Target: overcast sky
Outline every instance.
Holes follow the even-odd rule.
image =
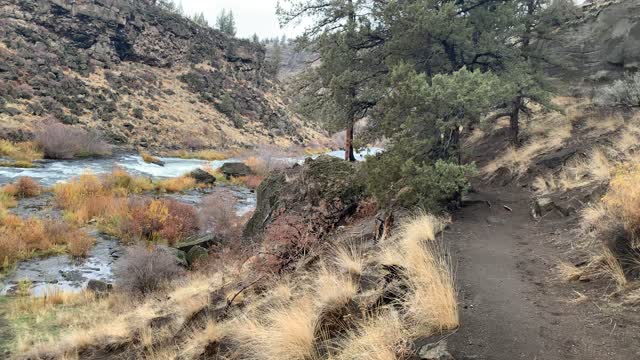
[[[255,32],[261,39],[266,38],[279,37],[285,34],[291,38],[296,37],[302,31],[301,27],[294,28],[290,27],[283,29],[280,28],[277,17],[275,13],[278,0],[181,0],[184,9],[186,13],[190,15],[196,12],[203,12],[210,25],[215,25],[215,19],[222,9],[232,10],[234,12],[237,28],[237,36],[247,38],[251,37]],[[574,0],[578,3],[584,2],[584,0]],[[177,4],[180,0],[176,0]]]
[[[192,14],[196,12],[203,12],[210,25],[215,25],[215,19],[222,9],[232,10],[236,21],[237,31],[237,36],[246,38],[251,37],[255,32],[261,38],[279,37],[285,34],[289,37],[295,37],[302,30],[289,28],[281,29],[279,25],[277,17],[275,13],[276,9],[277,0],[182,0],[182,4],[184,9],[187,14]],[[176,0],[177,4],[181,0]]]

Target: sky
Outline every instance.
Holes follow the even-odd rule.
[[[183,7],[186,13],[190,15],[197,12],[203,12],[210,25],[214,25],[216,17],[222,9],[232,10],[235,17],[238,37],[249,38],[255,33],[261,38],[266,38],[281,37],[283,34],[290,38],[294,38],[302,32],[302,27],[298,26],[297,28],[289,27],[282,29],[280,28],[277,17],[275,13],[278,0],[175,0],[176,3],[182,2]],[[576,0],[577,3],[581,3],[585,0]]]
[[[303,30],[300,28],[295,29],[290,27],[283,29],[280,28],[277,17],[275,13],[276,9],[277,0],[181,0],[183,8],[186,14],[190,15],[197,12],[202,12],[210,25],[214,25],[216,17],[222,9],[232,10],[235,18],[238,37],[249,38],[255,33],[261,38],[267,38],[280,37],[284,34],[292,38],[298,35]],[[180,0],[175,0],[177,4]]]

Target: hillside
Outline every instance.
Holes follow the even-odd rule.
[[[144,147],[164,149],[248,146],[260,143],[274,143],[280,146],[287,146],[320,140],[322,136],[303,124],[301,120],[289,111],[276,84],[264,70],[265,48],[248,41],[233,39],[213,29],[202,27],[184,18],[143,2],[122,0],[112,1],[30,1],[2,0],[0,7],[0,135],[13,140],[25,140],[31,138],[42,122],[52,117],[57,121],[100,132],[109,142],[129,148]]]

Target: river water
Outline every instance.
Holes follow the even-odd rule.
[[[0,281],[0,295],[5,295],[16,291],[20,281],[27,280],[31,282],[32,293],[37,296],[45,294],[55,288],[67,291],[78,291],[85,287],[90,279],[113,282],[112,264],[122,255],[124,249],[116,239],[94,231],[92,235],[96,237],[96,245],[84,259],[75,259],[67,255],[54,256],[40,259],[33,259],[21,262],[11,274]],[[111,172],[116,167],[122,168],[133,174],[157,178],[165,178],[181,176],[195,169],[207,166],[215,169],[227,162],[233,162],[238,160],[211,161],[173,158],[160,158],[166,166],[145,163],[139,155],[122,155],[114,158],[90,159],[63,161],[42,161],[41,167],[28,169],[0,167],[0,185],[11,182],[20,177],[29,176],[45,186],[51,186],[57,183],[66,181],[85,172],[98,174]],[[256,205],[255,193],[246,188],[238,187],[228,187],[235,195],[238,200],[236,210],[239,215],[252,211]],[[197,206],[208,191],[193,190],[182,194],[169,195],[182,202]],[[28,200],[26,205],[37,214],[40,205],[50,205],[45,197],[44,199]],[[366,155],[373,155],[383,150],[372,147],[356,154],[357,160],[362,161]],[[305,158],[285,158],[279,159],[291,163],[302,162]],[[335,151],[327,154],[339,158],[344,158],[344,151]],[[40,201],[45,201],[45,204],[36,204]],[[36,202],[35,206],[29,202]],[[22,204],[18,208],[26,206]]]

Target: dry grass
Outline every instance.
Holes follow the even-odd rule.
[[[351,276],[333,273],[325,268],[322,268],[318,273],[315,286],[316,291],[316,295],[314,298],[317,308],[321,311],[329,311],[334,309],[338,309],[350,302],[354,297],[358,291],[358,286],[354,282]]]
[[[399,252],[403,262],[398,264],[404,267],[408,285],[410,290],[405,299],[408,314],[411,321],[423,335],[429,335],[447,330],[451,330],[459,327],[459,317],[457,303],[457,294],[449,256],[443,250],[441,244],[435,241],[435,235],[443,229],[444,223],[433,216],[423,214],[414,217],[403,226],[400,235],[400,247]]]
[[[570,263],[565,261],[561,261],[557,266],[557,273],[560,280],[567,281],[573,281],[578,280],[583,273],[583,270],[579,269],[574,265]]]
[[[196,188],[198,184],[194,178],[186,176],[179,177],[162,180],[158,182],[157,187],[160,191],[171,192],[169,193],[183,192],[192,189]]]
[[[29,177],[21,177],[13,183],[5,185],[0,188],[0,191],[10,196],[20,198],[26,198],[38,196],[42,192],[42,188],[38,182]]]
[[[350,243],[344,244],[337,246],[334,250],[333,262],[338,268],[351,275],[360,276],[362,273],[366,264],[366,258],[363,247],[352,242]]]
[[[198,159],[210,161],[216,161],[225,160],[231,157],[228,153],[215,150],[209,150],[187,151],[182,150],[177,152],[172,152],[167,155],[171,156],[176,157],[184,159]]]
[[[22,162],[26,164],[30,164],[34,160],[38,160],[44,157],[43,153],[35,143],[31,142],[21,142],[17,143],[6,140],[0,140],[0,156],[11,158],[11,159]]]
[[[386,239],[381,250],[389,252],[395,249],[393,259],[407,269],[398,280],[401,293],[391,307],[375,305],[369,292],[359,288],[358,275],[380,265],[375,251],[370,257],[358,247],[346,245],[324,250],[334,263],[325,262],[306,268],[297,268],[283,277],[275,277],[258,285],[268,291],[253,291],[250,287],[235,299],[225,319],[216,321],[209,317],[190,323],[195,314],[207,314],[202,310],[216,306],[224,306],[240,285],[249,283],[256,278],[252,268],[245,268],[243,260],[212,271],[174,283],[173,289],[141,299],[132,299],[130,305],[107,309],[92,304],[94,311],[102,311],[97,320],[75,327],[67,327],[67,323],[57,320],[56,324],[68,330],[44,343],[31,336],[28,342],[32,355],[50,354],[71,355],[89,347],[126,349],[131,356],[141,358],[162,358],[176,356],[187,359],[203,358],[284,359],[375,359],[382,360],[407,358],[413,350],[410,345],[414,339],[453,329],[458,325],[456,299],[448,259],[439,246],[435,235],[443,228],[442,220],[422,213],[411,219],[396,236]],[[169,323],[159,328],[150,326],[151,319],[168,316]],[[63,307],[56,305],[50,309],[58,311]],[[85,319],[85,314],[81,311],[78,316]]]
[[[406,354],[410,351],[407,342],[408,332],[399,313],[393,310],[388,310],[367,319],[354,330],[350,330],[338,346],[340,350],[335,359],[354,360],[395,360],[403,357],[398,355]]]
[[[316,329],[318,325],[318,316],[313,307],[313,300],[304,298],[287,305],[276,305],[267,312],[261,322],[247,318],[232,324],[230,331],[233,336],[240,341],[242,347],[248,359],[278,360],[283,359],[299,360],[314,359],[316,355]]]

